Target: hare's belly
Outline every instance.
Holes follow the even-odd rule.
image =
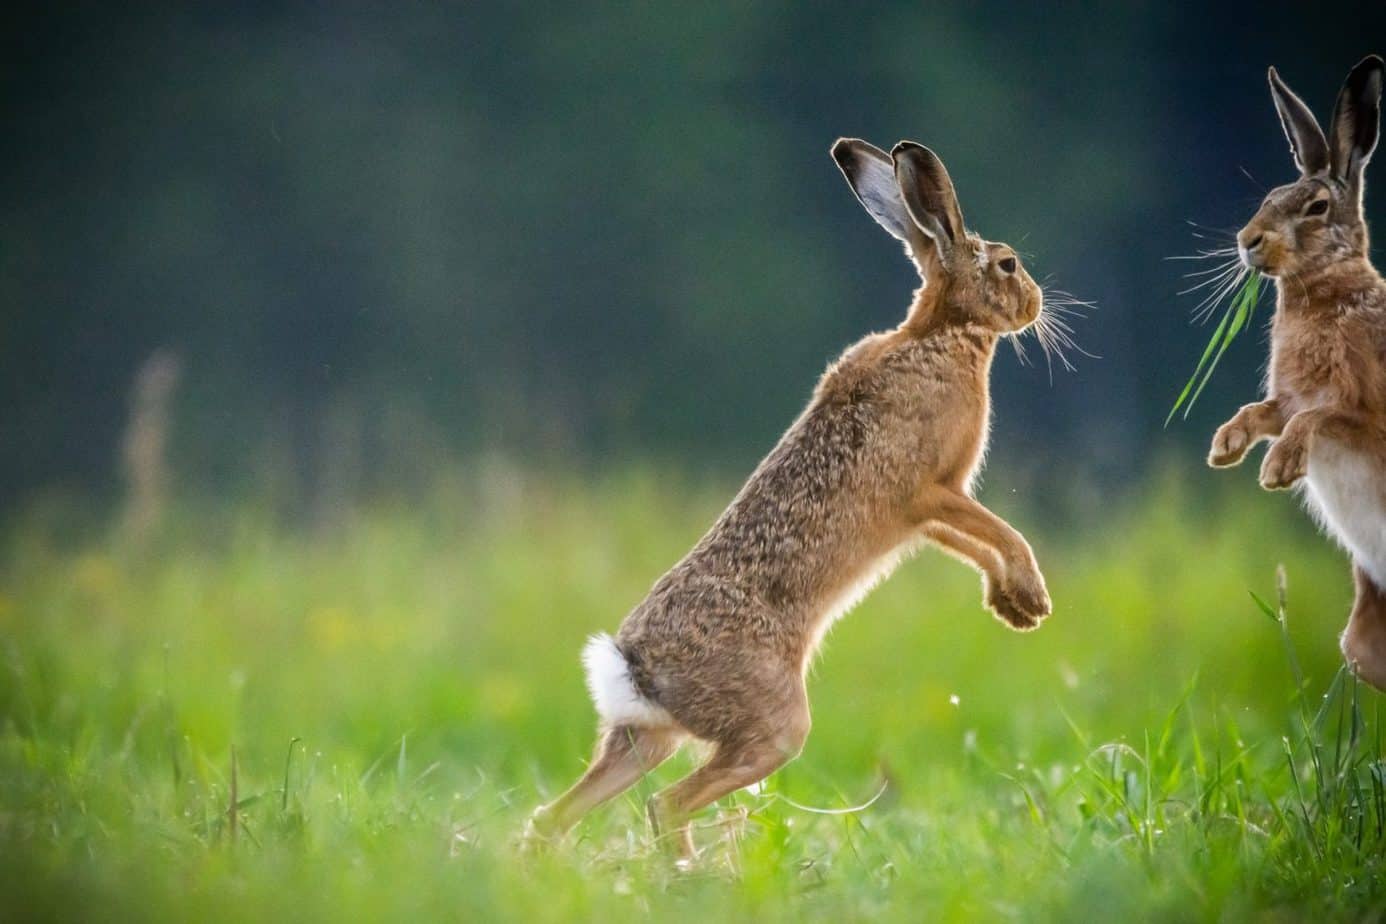
[[[1386,468],[1378,458],[1349,448],[1335,441],[1321,438],[1315,441],[1309,460],[1307,499],[1329,533],[1344,546],[1379,587],[1386,587]]]
[[[867,564],[858,575],[823,605],[815,620],[805,657],[811,658],[818,648],[823,638],[836,622],[860,602],[893,572],[898,565],[921,547],[921,541],[909,540]]]

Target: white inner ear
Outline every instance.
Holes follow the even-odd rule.
[[[908,243],[913,224],[906,209],[894,171],[893,164],[888,161],[882,162],[867,156],[857,156],[854,190],[867,210],[881,226],[898,239]]]

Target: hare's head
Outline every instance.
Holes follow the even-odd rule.
[[[1310,273],[1341,260],[1367,255],[1367,233],[1362,207],[1363,171],[1377,143],[1383,82],[1383,60],[1372,54],[1353,67],[1340,92],[1327,138],[1306,104],[1287,87],[1273,67],[1269,71],[1270,91],[1301,176],[1297,181],[1271,190],[1250,222],[1237,235],[1241,259],[1249,267],[1277,277]]]
[[[914,142],[902,141],[889,154],[859,139],[839,139],[830,151],[860,202],[882,227],[904,243],[933,296],[933,319],[938,322],[981,326],[1002,334],[1020,331],[1037,321],[1043,302],[1041,290],[1027,272],[1014,250],[1005,244],[986,241],[965,229],[955,190],[942,161],[931,150]]]

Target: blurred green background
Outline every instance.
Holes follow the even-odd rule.
[[[1214,425],[1255,394],[1265,351],[1260,336],[1239,340],[1187,422],[1161,427],[1209,332],[1189,325],[1178,255],[1215,245],[1294,171],[1264,83],[1272,62],[1325,119],[1347,68],[1386,39],[1380,3],[1308,21],[1302,6],[910,4],[373,5],[316,3],[211,9],[43,5],[0,17],[0,919],[622,919],[639,913],[694,920],[1358,919],[1386,913],[1386,784],[1374,695],[1341,679],[1335,638],[1352,596],[1347,564],[1287,496],[1259,492],[1251,468],[1215,474],[1201,462]],[[982,612],[977,577],[944,555],[925,551],[835,629],[809,683],[816,727],[800,760],[700,819],[704,866],[677,876],[644,836],[640,800],[691,766],[686,755],[585,824],[563,850],[526,861],[510,849],[526,813],[580,773],[594,730],[577,655],[586,634],[611,627],[701,533],[801,406],[826,362],[857,337],[898,322],[918,281],[896,244],[861,211],[826,153],[838,135],[926,142],[945,157],[973,228],[1019,248],[1035,276],[1100,303],[1077,337],[1097,358],[1053,373],[997,355],[992,453],[981,498],[1031,537],[1057,604],[1040,633],[1012,634]],[[1288,622],[1267,619],[1248,591],[1277,606],[1276,564],[1289,573]],[[1380,168],[1369,170],[1368,212],[1383,216]],[[885,786],[881,801],[862,813],[815,815],[864,801]]]
[[[1191,10],[1164,3],[1047,6],[1000,3],[841,5],[705,3],[686,5],[301,4],[129,11],[117,6],[10,8],[0,56],[0,503],[10,509],[37,490],[110,491],[133,376],[155,349],[174,349],[183,362],[171,447],[180,484],[210,492],[271,491],[302,514],[347,497],[409,490],[484,452],[568,468],[652,457],[735,477],[749,468],[798,409],[827,360],[857,336],[898,322],[916,279],[894,243],[861,212],[826,153],[836,136],[922,140],[945,157],[973,227],[1023,250],[1034,273],[1102,306],[1078,336],[1100,360],[1053,379],[1004,355],[997,364],[995,465],[1035,493],[1074,492],[1074,471],[1116,488],[1142,476],[1161,447],[1200,450],[1211,425],[1252,393],[1262,351],[1239,344],[1190,424],[1166,435],[1159,426],[1207,334],[1188,326],[1177,255],[1200,247],[1186,220],[1219,229],[1239,228],[1266,189],[1294,174],[1264,82],[1272,62],[1326,120],[1342,76],[1386,31],[1382,6],[1344,7],[1323,24],[1260,3]],[[1368,209],[1382,212],[1381,183],[1371,182]]]

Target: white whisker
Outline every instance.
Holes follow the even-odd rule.
[[[1031,365],[1028,354],[1020,340],[1017,336],[1012,336],[1008,338],[1019,362],[1023,365],[1027,366]]]
[[[1234,273],[1241,269],[1240,261],[1218,268],[1218,274],[1196,284],[1191,285],[1177,293],[1179,295],[1189,294],[1211,285],[1214,286],[1219,285],[1228,274]]]
[[[1055,363],[1070,373],[1077,370],[1069,356],[1069,352],[1075,352],[1094,359],[1099,357],[1081,347],[1077,342],[1072,321],[1085,320],[1089,311],[1097,310],[1098,306],[1093,301],[1081,299],[1062,289],[1045,289],[1043,296],[1043,308],[1031,326],[1037,342],[1044,354],[1047,370],[1052,384]]]
[[[1206,269],[1199,270],[1184,274],[1182,278],[1188,279],[1223,273],[1236,266],[1239,260],[1234,258],[1213,267]]]
[[[1223,283],[1207,294],[1205,298],[1193,309],[1192,318],[1196,323],[1203,323],[1226,298],[1241,285],[1249,271],[1243,266],[1238,272],[1231,276]]]
[[[1201,261],[1224,259],[1238,254],[1238,248],[1232,247],[1207,251],[1200,251],[1192,255],[1178,255],[1165,257],[1165,261],[1178,261],[1182,262]]]

